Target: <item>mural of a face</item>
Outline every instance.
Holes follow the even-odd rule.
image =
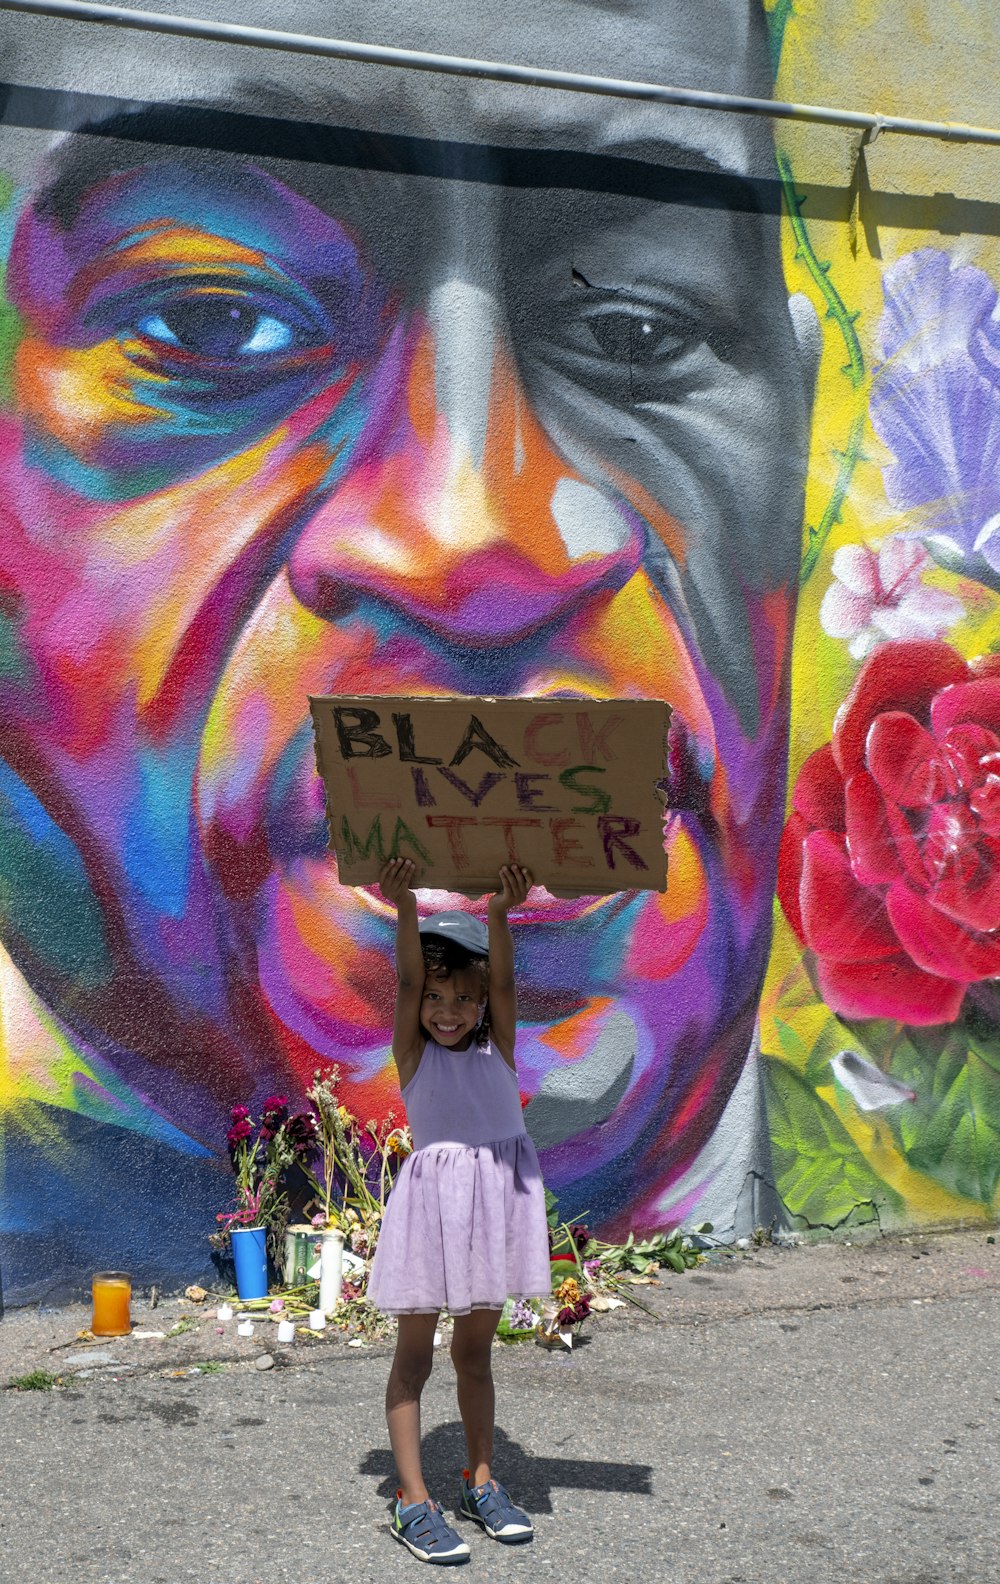
[[[10,405],[0,424],[0,571],[15,663],[4,670],[0,749],[30,855],[4,890],[3,941],[21,973],[76,1041],[172,1127],[215,1148],[229,1104],[303,1081],[322,1057],[340,1061],[360,1115],[385,1111],[396,1093],[389,1053],[392,916],[378,895],[340,887],[325,835],[306,693],[473,693],[664,697],[673,704],[668,891],[568,902],[535,892],[518,922],[521,1082],[548,1183],[606,1227],[656,1223],[665,1196],[709,1137],[743,1066],[766,962],[785,789],[788,679],[811,380],[796,339],[780,262],[777,215],[761,212],[753,177],[774,177],[765,123],[384,73],[381,101],[337,90],[322,119],[247,87],[227,89],[218,109],[123,113],[57,144],[25,193],[12,240],[6,290],[20,322]],[[623,74],[768,92],[762,14],[744,0],[727,0],[709,29],[700,5],[634,7]],[[467,52],[551,60],[546,38],[572,39],[572,66],[605,70],[622,13],[569,0]],[[422,907],[482,905],[427,891]]]

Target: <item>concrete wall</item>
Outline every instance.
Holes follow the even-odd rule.
[[[67,1292],[100,1263],[170,1280],[205,1268],[205,1236],[228,1198],[227,1109],[279,1089],[299,1098],[319,1055],[340,1062],[352,1105],[367,1117],[399,1104],[389,1052],[391,919],[377,896],[340,887],[325,841],[305,694],[336,691],[665,696],[673,703],[667,896],[636,892],[577,906],[536,894],[516,926],[522,1016],[518,1055],[527,1120],[561,1203],[611,1232],[712,1218],[722,1230],[988,1218],[1000,1169],[1000,659],[1000,431],[996,152],[785,126],[738,117],[654,108],[4,17],[0,235],[7,258],[0,322],[0,1199],[0,1273],[8,1299]],[[753,0],[331,7],[309,0],[294,13],[300,30],[759,94],[793,97],[988,122],[996,65],[989,5],[778,3],[768,17]],[[250,0],[240,20],[286,25],[287,8]]]

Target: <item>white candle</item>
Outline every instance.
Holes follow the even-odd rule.
[[[251,1318],[244,1318],[239,1320],[237,1327],[238,1335],[244,1337],[251,1337],[254,1333],[254,1324]]]
[[[342,1282],[342,1267],[344,1243],[343,1235],[338,1231],[328,1231],[323,1233],[321,1242],[319,1290],[319,1309],[326,1315],[330,1315],[340,1301]]]
[[[221,1322],[229,1322],[233,1317],[234,1311],[231,1305],[224,1303],[219,1306],[217,1313],[217,1319]]]
[[[321,1309],[310,1311],[309,1320],[309,1327],[312,1331],[317,1332],[324,1331],[326,1324],[326,1317]]]
[[[283,1319],[278,1322],[277,1339],[279,1343],[293,1343],[295,1332],[294,1324],[291,1320]]]

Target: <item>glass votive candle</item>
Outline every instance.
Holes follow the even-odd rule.
[[[94,1336],[112,1337],[127,1335],[131,1332],[130,1306],[131,1290],[131,1278],[126,1272],[101,1272],[94,1275],[92,1279],[93,1309],[91,1331]]]

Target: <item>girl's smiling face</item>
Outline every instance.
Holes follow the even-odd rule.
[[[429,971],[426,977],[420,1011],[420,1021],[423,1028],[439,1044],[447,1048],[463,1050],[469,1047],[481,1014],[481,985],[479,976],[472,968],[458,968],[448,972],[439,969]]]

